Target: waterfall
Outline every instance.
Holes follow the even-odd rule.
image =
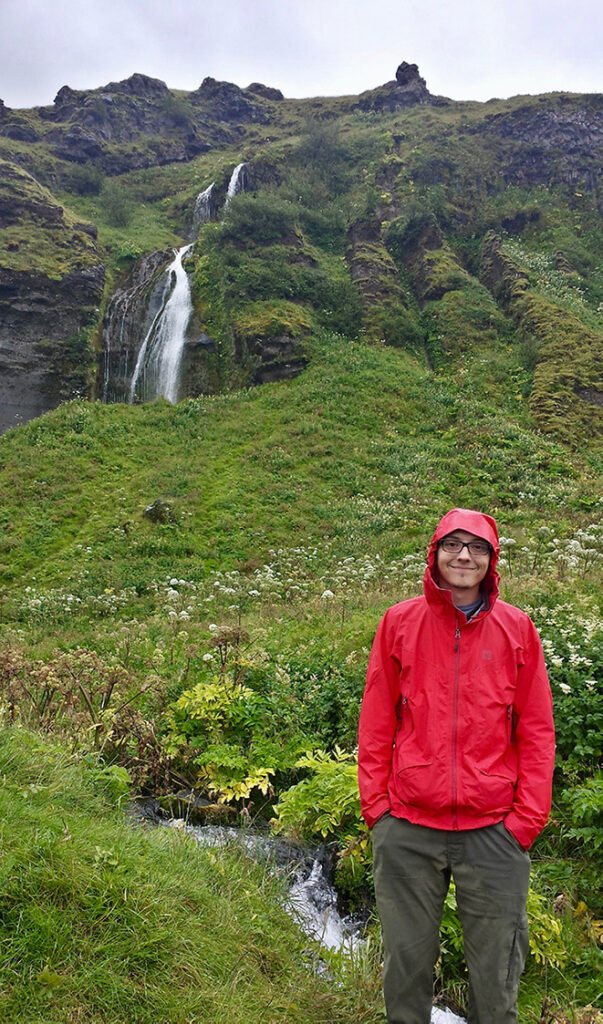
[[[108,306],[103,325],[103,347],[101,377],[102,397],[103,402],[128,401],[132,372],[140,346],[156,313],[165,303],[166,282],[165,278],[166,252],[157,251],[143,255],[134,265],[127,284],[116,290]]]
[[[182,262],[194,244],[201,225],[212,219],[216,212],[213,182],[196,196],[189,243],[174,252],[174,259],[160,274],[157,258],[165,260],[165,254],[153,253],[139,261],[133,273],[131,285],[116,292],[110,304],[105,321],[103,340],[103,362],[100,384],[104,401],[145,402],[161,396],[174,404],[179,399],[180,369],[192,307],[189,279]],[[224,209],[232,198],[247,187],[247,164],[242,162],[235,167],[230,178]]]
[[[178,401],[180,363],[185,341],[186,331],[192,310],[191,290],[188,276],[182,264],[183,259],[192,247],[191,243],[174,252],[174,259],[165,272],[168,297],[156,315],[146,335],[139,351],[130,386],[129,399],[131,403],[138,399],[144,401],[161,396],[173,403]]]
[[[232,174],[229,182],[225,204],[225,208],[234,196],[245,189],[247,182],[246,168],[247,164],[244,161],[236,166]]]
[[[207,223],[212,218],[212,195],[215,185],[213,181],[207,188],[198,195],[195,204],[190,238],[194,239],[196,238],[200,227],[203,223]]]

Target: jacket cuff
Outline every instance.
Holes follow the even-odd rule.
[[[535,831],[533,826],[526,826],[518,815],[511,811],[503,821],[505,828],[511,833],[518,843],[524,850],[528,850],[531,845],[542,829]]]
[[[370,810],[366,808],[363,812],[363,817],[370,830],[383,815],[391,811],[389,800],[385,797],[371,806]]]

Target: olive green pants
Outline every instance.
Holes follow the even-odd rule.
[[[526,904],[529,880],[530,859],[502,823],[474,830],[448,831],[428,828],[388,815],[378,821],[372,831],[375,889],[384,942],[384,992],[388,1024],[429,1024],[433,994],[433,969],[438,955],[440,922],[450,879],[454,879],[470,987],[468,1024],[514,1024],[517,1020],[517,991],[528,948]]]

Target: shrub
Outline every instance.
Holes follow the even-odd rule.
[[[243,193],[233,198],[227,208],[220,232],[222,239],[263,245],[282,241],[296,232],[298,213],[295,205],[272,194],[264,193],[257,195]]]
[[[103,189],[104,177],[103,172],[98,168],[92,164],[86,164],[82,165],[74,165],[70,170],[66,180],[66,187],[80,195],[99,195]]]
[[[133,211],[133,204],[131,199],[118,183],[111,181],[104,184],[101,194],[101,202],[105,218],[108,224],[114,227],[124,227],[128,225],[132,217]]]

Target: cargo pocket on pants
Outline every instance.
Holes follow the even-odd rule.
[[[528,926],[527,915],[522,914],[516,925],[511,945],[507,972],[506,987],[510,990],[514,991],[518,988],[519,982],[525,963],[529,946]]]

